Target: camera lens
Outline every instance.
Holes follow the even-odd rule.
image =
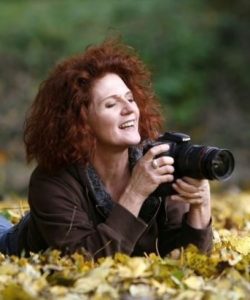
[[[218,180],[224,180],[228,178],[232,174],[234,167],[234,160],[233,156],[230,151],[224,149],[220,149],[215,147],[209,147],[189,144],[189,145],[182,146],[177,159],[177,164],[178,174],[181,176],[188,176],[199,179],[205,178],[211,180],[215,179]]]
[[[210,169],[213,176],[213,179],[223,180],[228,178],[231,174],[233,172],[234,166],[234,159],[231,153],[227,150],[217,150],[211,159],[210,165],[211,163],[211,169]]]

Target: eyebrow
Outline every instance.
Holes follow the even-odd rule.
[[[110,95],[100,100],[100,103],[107,99],[112,98],[117,98],[121,96],[117,94],[112,94],[114,95]],[[125,97],[129,95],[130,93],[132,96],[132,92],[130,90],[125,93]]]

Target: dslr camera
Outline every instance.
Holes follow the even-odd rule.
[[[163,152],[155,158],[163,156],[170,156],[174,158],[174,166],[175,170],[174,175],[174,180],[186,176],[198,179],[205,179],[222,181],[228,179],[231,175],[234,169],[234,159],[233,155],[229,150],[201,145],[192,145],[190,136],[182,133],[172,132],[165,132],[156,140],[149,143],[144,147],[143,152],[144,154],[151,148],[157,145],[165,143],[169,144],[170,148],[167,152]],[[162,183],[153,193],[154,196],[164,196],[174,194],[175,192],[172,188],[172,183]]]

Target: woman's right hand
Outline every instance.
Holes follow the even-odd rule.
[[[174,167],[173,168],[174,159],[169,156],[162,156],[158,158],[153,158],[158,155],[169,150],[169,144],[160,144],[149,149],[145,155],[137,162],[132,172],[131,177],[125,191],[121,197],[118,202],[129,210],[135,215],[137,216],[142,205],[145,200],[160,184],[173,181],[173,177]]]

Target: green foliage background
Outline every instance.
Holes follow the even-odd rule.
[[[112,35],[120,35],[124,41],[134,47],[152,71],[155,90],[162,104],[166,118],[166,129],[183,131],[191,135],[195,143],[204,143],[232,149],[236,157],[236,169],[233,177],[228,184],[243,188],[249,188],[249,170],[250,154],[248,150],[250,142],[250,100],[249,70],[250,54],[250,2],[245,0],[234,1],[230,0],[213,1],[185,0],[174,1],[168,0],[105,0],[59,0],[45,1],[18,0],[7,1],[1,0],[0,5],[0,195],[14,190],[19,193],[25,193],[31,168],[26,167],[22,139],[22,126],[26,111],[35,96],[40,82],[44,79],[51,68],[60,60],[70,55],[81,52],[89,44],[102,42],[105,37]]]

